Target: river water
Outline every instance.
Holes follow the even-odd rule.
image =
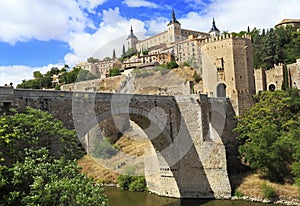
[[[157,195],[152,194],[145,192],[135,192],[123,191],[118,188],[106,187],[105,192],[108,197],[110,206],[201,206],[257,206],[266,206],[266,204],[259,203],[255,203],[244,201],[217,200],[206,200],[184,199],[180,199],[161,197]],[[268,206],[274,206],[274,204],[268,204]]]

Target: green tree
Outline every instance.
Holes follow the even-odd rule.
[[[126,53],[125,50],[125,45],[123,43],[122,52],[122,56],[120,57],[125,58]]]
[[[120,75],[120,69],[118,68],[113,68],[109,70],[109,75],[110,77]]]
[[[54,119],[52,115],[35,109],[27,108],[26,113],[16,113],[13,115],[6,115],[0,116],[0,205],[100,205],[107,205],[107,198],[104,196],[102,187],[94,183],[79,173],[79,169],[76,164],[76,159],[82,156],[81,150],[78,146],[78,141],[74,130],[67,130],[60,121]]]
[[[87,60],[87,62],[91,63],[95,63],[99,61],[99,59],[93,57],[89,57]]]
[[[290,168],[292,164],[296,165],[299,160],[294,151],[297,150],[297,145],[299,141],[300,125],[299,113],[300,109],[300,99],[296,90],[289,90],[287,91],[264,92],[259,95],[258,101],[244,116],[240,117],[236,130],[240,133],[238,138],[241,143],[239,150],[242,160],[253,169],[259,172],[272,181],[283,182],[285,178],[291,178],[292,176]]]
[[[38,79],[39,78],[43,77],[43,76],[40,71],[34,71],[33,74],[34,78]]]
[[[114,48],[113,53],[112,59],[115,59],[116,57],[116,53]]]
[[[60,71],[57,67],[52,67],[51,70],[46,73],[45,76],[52,77],[54,75],[58,75]]]
[[[178,68],[178,63],[177,65],[176,61],[172,61],[167,63],[167,68],[169,69]]]
[[[5,115],[0,118],[0,153],[4,159],[4,165],[9,166],[18,161],[23,161],[25,154],[24,149],[39,149],[46,146],[49,149],[50,155],[57,157],[64,156],[73,159],[81,157],[82,153],[79,147],[79,141],[74,130],[69,130],[64,127],[62,122],[57,120],[51,115],[43,111],[30,108],[27,108],[25,113],[16,113],[13,115]]]
[[[104,189],[99,185],[94,183],[79,173],[79,169],[75,160],[68,160],[64,158],[55,159],[48,154],[48,150],[44,148],[37,150],[27,150],[24,162],[17,162],[8,170],[10,174],[9,183],[13,185],[13,190],[5,196],[6,201],[5,202],[6,205],[79,205],[77,206],[86,205],[99,205],[103,206],[107,205],[107,198],[103,195]]]
[[[90,80],[95,79],[99,78],[98,77],[90,72],[91,71],[86,70],[82,70],[82,69],[78,72],[76,80],[77,82]]]

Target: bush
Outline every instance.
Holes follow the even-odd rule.
[[[131,181],[129,187],[129,191],[136,191],[140,192],[148,190],[146,188],[146,184],[145,177],[143,176],[133,176],[131,179]]]
[[[93,141],[93,143],[92,152],[91,152],[93,157],[100,158],[108,159],[115,155],[117,152],[117,151],[111,144],[108,139],[104,138],[106,139],[101,140],[97,140]]]
[[[131,177],[133,177],[129,175],[125,175],[119,174],[121,175],[118,175],[117,179],[117,183],[120,187],[122,190],[128,190],[129,188],[129,186],[131,182]]]
[[[263,193],[263,197],[269,200],[272,200],[276,198],[277,196],[275,189],[273,187],[269,186],[265,183],[264,182],[261,186],[262,191]]]
[[[137,191],[141,192],[143,191],[147,191],[146,183],[145,178],[144,176],[137,176],[123,175],[122,174],[117,177],[117,182],[119,186],[120,186],[122,190]]]
[[[109,70],[109,76],[111,77],[120,75],[120,69],[118,68],[113,68]]]
[[[193,75],[194,80],[197,84],[198,83],[202,80],[200,75],[195,71]]]
[[[239,197],[237,198],[243,197],[243,193],[241,191],[237,190],[234,192],[234,196]]]

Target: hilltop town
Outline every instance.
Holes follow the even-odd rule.
[[[173,9],[170,20],[166,26],[166,30],[153,36],[143,39],[138,39],[131,26],[128,37],[124,41],[121,57],[117,58],[114,49],[112,58],[107,57],[102,60],[92,57],[88,58],[86,62],[78,63],[71,71],[66,64],[62,70],[55,68],[46,74],[46,78],[37,83],[33,81],[31,84],[22,83],[18,88],[46,88],[50,88],[54,85],[56,89],[71,91],[76,90],[106,92],[152,94],[165,95],[174,95],[198,93],[205,94],[209,97],[224,97],[229,98],[237,115],[239,115],[252,106],[252,96],[260,91],[271,90],[281,90],[282,88],[293,87],[300,89],[300,64],[299,55],[296,46],[290,51],[295,62],[283,63],[283,45],[276,55],[274,49],[278,50],[277,46],[263,56],[261,50],[265,50],[258,43],[264,36],[265,30],[254,40],[252,36],[261,32],[255,28],[250,32],[249,27],[247,32],[234,33],[220,32],[213,17],[211,29],[207,32],[185,29],[177,19]],[[296,19],[285,19],[275,25],[276,29],[285,28],[299,31],[300,21]],[[257,59],[264,58],[260,60],[268,59],[273,56],[266,64],[259,64]],[[154,78],[149,75],[159,71],[161,75]],[[76,80],[79,70],[86,71]],[[177,67],[181,68],[169,73],[170,69]],[[43,75],[34,75],[37,80]],[[168,73],[168,80],[162,76]],[[143,77],[143,80],[138,80],[138,77]],[[297,45],[297,42],[291,44]],[[272,28],[269,33],[273,32]],[[83,82],[83,80],[91,80]]]

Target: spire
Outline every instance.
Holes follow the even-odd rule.
[[[172,11],[172,18],[168,24],[169,25],[175,23],[176,23],[180,24],[176,18],[174,8]]]
[[[176,20],[174,9],[172,11],[172,22],[175,22]]]
[[[209,32],[209,33],[214,31],[218,31],[219,32],[218,28],[216,27],[214,18],[213,17],[212,27],[210,31]]]
[[[136,39],[138,38],[134,35],[133,30],[131,25],[130,34],[127,39],[133,38],[137,38]]]

